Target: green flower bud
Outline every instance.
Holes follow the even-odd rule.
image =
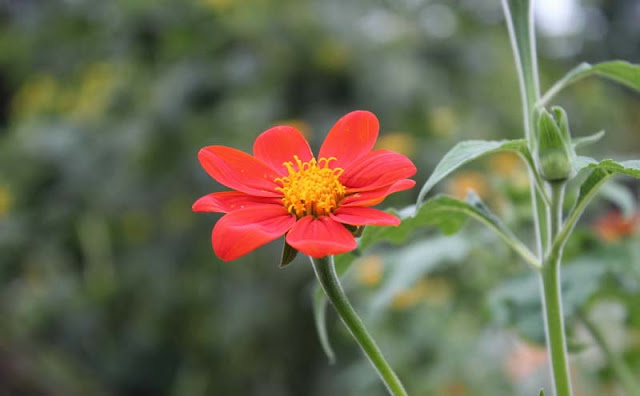
[[[575,172],[573,165],[573,161],[575,157],[575,152],[571,143],[571,139],[566,112],[561,107],[554,107],[552,110],[555,116],[543,109],[538,117],[537,124],[537,143],[535,160],[538,171],[543,178],[550,182],[557,182],[566,180],[573,176]]]

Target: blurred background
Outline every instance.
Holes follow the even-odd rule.
[[[282,244],[276,241],[234,262],[222,263],[212,252],[209,232],[220,215],[191,213],[191,203],[204,194],[224,189],[201,170],[195,155],[203,145],[221,144],[249,151],[255,136],[275,123],[297,126],[317,149],[335,120],[353,109],[372,110],[382,122],[379,146],[408,154],[419,168],[415,178],[421,185],[447,150],[460,140],[521,137],[521,107],[513,58],[499,0],[322,0],[111,0],[0,0],[0,395],[172,395],[384,395],[375,373],[330,308],[327,327],[338,361],[330,366],[315,333],[312,308],[313,272],[303,256],[285,269],[277,269]],[[402,246],[381,244],[357,259],[345,277],[345,286],[386,355],[413,395],[532,395],[549,386],[536,277],[494,236],[473,222],[453,237],[427,227]],[[640,241],[637,228],[638,183],[618,178],[599,195],[567,249],[563,283],[574,381],[578,395],[624,395],[619,366],[640,373]],[[540,0],[537,9],[542,90],[578,63],[620,58],[640,63],[640,3],[635,0]],[[569,113],[573,135],[581,136],[607,129],[605,140],[581,152],[599,158],[640,159],[640,95],[599,79],[586,79],[569,88],[556,99]],[[526,171],[513,155],[497,155],[460,170],[437,189],[461,197],[472,187],[526,242],[531,242]],[[418,188],[389,198],[381,207],[403,208],[416,200]],[[597,338],[608,344],[608,356],[597,345]]]

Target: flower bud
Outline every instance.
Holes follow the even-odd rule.
[[[574,175],[575,171],[573,165],[573,160],[575,156],[575,152],[571,143],[571,139],[566,112],[560,107],[552,107],[553,115],[544,109],[539,114],[537,122],[537,143],[535,160],[538,171],[543,178],[550,182],[557,182],[566,180]]]

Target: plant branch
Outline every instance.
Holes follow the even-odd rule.
[[[361,320],[349,302],[343,289],[340,284],[338,275],[335,270],[334,261],[332,256],[321,258],[310,258],[317,278],[332,305],[333,305],[340,317],[362,349],[374,367],[387,388],[390,394],[394,396],[408,396],[398,377],[387,362],[377,345],[366,329]]]

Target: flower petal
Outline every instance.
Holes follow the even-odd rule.
[[[218,257],[225,261],[234,260],[263,245],[281,236],[295,224],[296,218],[281,205],[261,205],[250,208],[240,209],[227,214],[220,219],[213,228],[212,237],[212,243],[214,251]]]
[[[317,218],[310,216],[306,216],[298,220],[286,236],[287,243],[297,250],[309,256],[317,258],[344,253],[355,249],[357,246],[355,239],[349,231],[341,224],[325,216]]]
[[[379,127],[379,123],[376,117],[373,113],[366,111],[354,111],[343,116],[333,127],[328,134],[320,150],[318,158],[325,158],[334,157],[338,159],[331,162],[331,167],[335,168],[339,167],[345,169],[350,164],[370,151],[373,147],[377,139]]]
[[[282,204],[281,198],[273,197],[258,197],[235,191],[227,191],[223,192],[218,192],[206,195],[200,198],[193,204],[192,209],[195,212],[219,212],[226,213],[247,207],[262,204]]]
[[[400,219],[393,215],[373,208],[361,207],[339,207],[335,213],[330,214],[330,217],[336,221],[345,224],[360,226],[361,225],[375,225],[384,226],[389,225],[396,226],[400,224]]]
[[[274,189],[280,186],[274,180],[279,176],[273,169],[263,162],[250,155],[238,150],[224,146],[208,146],[200,150],[198,157],[202,166],[209,175],[220,183],[232,189],[240,191],[251,195],[269,197],[282,196]]]
[[[389,186],[383,187],[384,188],[369,191],[357,192],[347,196],[340,201],[340,206],[356,206],[365,207],[377,205],[385,199],[389,195],[393,193],[410,189],[414,187],[416,183],[414,180],[408,179],[402,179]]]
[[[416,173],[416,168],[412,162],[406,156],[386,150],[377,150],[369,153],[345,170],[340,177],[341,183],[347,187],[347,191],[368,191],[378,189],[392,184],[400,180],[411,176]]]
[[[259,135],[254,144],[253,148],[254,156],[270,166],[282,175],[286,176],[288,172],[287,168],[282,164],[285,162],[294,161],[294,155],[297,155],[301,161],[306,162],[312,159],[313,155],[308,143],[302,134],[295,128],[288,126],[277,126],[271,128]]]

